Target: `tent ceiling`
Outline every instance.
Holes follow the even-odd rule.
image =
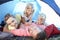
[[[0,5],[9,1],[13,1],[11,0],[0,0]]]

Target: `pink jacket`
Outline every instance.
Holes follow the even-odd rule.
[[[17,36],[30,36],[32,35],[28,32],[28,28],[31,26],[27,26],[23,24],[21,24],[19,29],[15,29],[10,31],[11,33]],[[38,25],[34,23],[31,24],[31,25],[39,27],[42,29],[45,29],[46,26],[42,25]]]
[[[18,36],[31,36],[29,32],[28,31],[28,27],[30,26],[26,26],[22,24],[19,29],[11,30],[10,32],[15,35]]]

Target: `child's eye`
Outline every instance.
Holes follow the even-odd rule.
[[[43,20],[41,17],[40,20]]]
[[[29,9],[29,7],[26,8]]]

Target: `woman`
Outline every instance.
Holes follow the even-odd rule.
[[[5,18],[5,21],[7,25],[6,27],[5,25],[4,32],[8,32],[11,33],[16,36],[20,36],[18,38],[19,40],[21,36],[22,38],[20,39],[24,40],[22,39],[29,40],[31,39],[32,40],[33,39],[30,35],[27,28],[25,30],[25,26],[24,28],[20,26],[20,25],[15,18],[15,16],[14,18],[11,14],[10,16],[5,16],[6,20]],[[7,18],[6,19],[6,17],[7,17]],[[19,25],[18,26],[18,24],[19,24]],[[19,27],[19,28],[18,29],[18,27]],[[28,39],[28,38],[29,38],[30,39]]]
[[[6,32],[10,32],[15,35],[20,36],[28,36],[28,33],[27,35],[26,30],[19,26],[21,25],[17,22],[16,18],[11,15],[9,16],[5,16],[5,21],[7,25],[5,26],[4,31]],[[6,17],[7,17],[7,18],[6,19]],[[18,33],[17,34],[17,32],[18,32]],[[23,32],[24,32],[24,33],[23,34]]]

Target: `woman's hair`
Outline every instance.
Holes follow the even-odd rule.
[[[10,17],[12,16],[8,13],[9,14],[6,14],[4,19],[5,19],[6,22],[9,18]]]
[[[16,18],[14,16],[8,13],[7,13],[4,18],[5,22],[11,17]]]

